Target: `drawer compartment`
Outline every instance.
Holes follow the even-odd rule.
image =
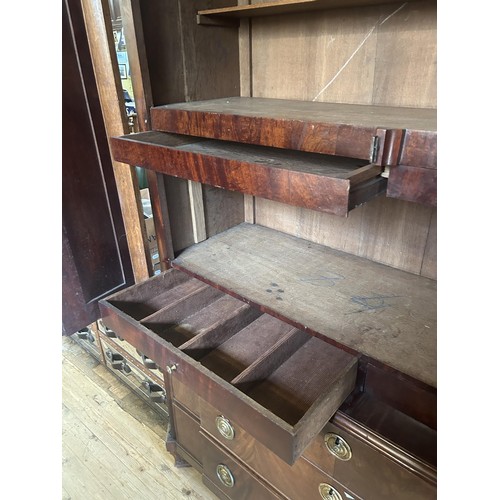
[[[386,191],[387,180],[381,176],[382,167],[362,158],[353,158],[298,151],[185,136],[153,131],[112,138],[111,143],[114,159],[132,165],[138,165],[165,174],[279,202],[346,217],[349,211]]]
[[[176,270],[170,270],[145,282],[113,295],[100,303],[103,320],[105,324],[170,373],[173,388],[172,399],[176,399],[175,386],[179,382],[221,410],[286,462],[293,463],[312,439],[323,427],[354,388],[357,369],[357,358],[249,305]]]

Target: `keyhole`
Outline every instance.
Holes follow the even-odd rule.
[[[339,437],[336,437],[335,442],[334,450],[339,451],[341,448],[341,443]]]

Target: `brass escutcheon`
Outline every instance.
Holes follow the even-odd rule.
[[[217,476],[223,485],[229,488],[233,487],[234,485],[234,478],[231,472],[227,466],[222,464],[218,464],[216,470]]]
[[[344,461],[348,461],[352,456],[352,452],[350,447],[346,441],[340,436],[334,433],[327,433],[325,436],[324,441],[327,448],[330,453],[340,460]]]
[[[323,500],[343,500],[341,494],[332,486],[326,483],[320,483],[319,488],[319,492]]]
[[[220,415],[215,418],[216,427],[220,434],[226,439],[230,440],[234,439],[235,435],[234,429],[229,421],[226,417]]]

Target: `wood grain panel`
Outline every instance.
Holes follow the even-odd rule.
[[[238,192],[234,192],[207,185],[203,185],[204,211],[207,237],[210,237],[238,224],[245,220],[244,213],[244,205],[243,201],[244,195]],[[227,214],[222,218],[221,214]]]
[[[426,276],[433,279],[437,279],[437,210],[433,210],[431,217],[431,220],[427,237],[427,240],[423,258],[421,273],[422,276]]]
[[[415,167],[403,165],[399,165],[391,168],[386,196],[418,203],[429,206],[436,207],[437,203],[437,171],[433,169]]]
[[[436,7],[435,2],[402,3],[395,14],[379,25],[377,36],[377,48],[375,64],[373,96],[373,104],[435,108],[437,104],[437,56]]]
[[[216,283],[225,291],[258,305],[262,310],[287,321],[301,329],[309,328],[309,333],[318,335],[347,350],[361,353],[409,376],[434,387],[436,383],[436,285],[433,280],[407,273],[256,225],[242,224],[183,252],[172,264],[212,283]]]
[[[124,29],[127,39],[127,51],[133,88],[134,100],[137,112],[137,125],[138,131],[146,131],[151,129],[150,110],[153,103],[149,70],[148,66],[140,4],[140,0],[121,0],[120,9]],[[166,206],[166,199],[164,184],[157,174],[147,171],[147,179],[152,203],[153,219],[162,271],[166,269],[166,260],[173,258],[172,236],[170,229],[170,223]]]
[[[170,216],[170,228],[172,236],[173,250],[177,251],[194,244],[193,221],[191,216],[188,186],[188,181],[174,177],[163,175],[166,197],[166,202]]]
[[[398,4],[300,14],[252,19],[252,44],[253,96],[354,103],[430,107],[436,107],[436,6],[429,2],[402,2]]]
[[[114,47],[109,9],[109,5],[105,2],[100,2],[96,0],[83,0],[82,7],[88,36],[90,52],[92,57],[107,136],[123,135],[128,128],[128,122],[126,117],[123,96]],[[120,201],[135,281],[141,281],[147,279],[152,273],[152,264],[150,260],[145,224],[143,218],[137,177],[134,170],[128,165],[112,161]]]
[[[371,103],[374,72],[374,62],[377,46],[377,23],[381,13],[381,7],[363,9],[361,16],[358,9],[342,9],[317,13],[293,14],[286,16],[252,19],[252,44],[253,96],[363,104]]]
[[[370,259],[402,270],[417,274],[421,271],[423,255],[427,240],[428,227],[432,211],[431,208],[399,200],[391,199],[380,196],[363,205],[352,210],[347,218],[342,218],[301,208],[293,207],[256,197],[256,223],[333,248]],[[429,242],[429,253],[436,243]]]
[[[193,181],[201,182],[235,191],[281,201],[286,203],[345,216],[349,210],[378,194],[385,191],[386,180],[379,176],[382,167],[374,165],[366,165],[365,161],[335,156],[294,152],[282,149],[202,139],[158,132],[145,132],[111,139],[115,159]]]

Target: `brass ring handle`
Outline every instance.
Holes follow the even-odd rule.
[[[235,432],[233,427],[230,422],[226,417],[220,415],[215,418],[216,427],[218,431],[224,438],[229,440],[233,440],[235,436]]]
[[[327,433],[324,438],[325,445],[330,453],[334,455],[338,459],[344,461],[350,460],[352,456],[352,452],[349,445],[342,437],[337,434],[333,433]]]
[[[231,472],[227,466],[222,464],[218,464],[216,470],[217,476],[221,483],[225,486],[229,488],[233,487],[235,482],[233,476]]]
[[[319,491],[320,495],[323,500],[343,500],[341,494],[332,486],[326,483],[320,483],[319,487]]]
[[[166,369],[169,374],[172,374],[173,371],[177,370],[177,365],[175,364],[170,364],[172,365],[167,365]]]

